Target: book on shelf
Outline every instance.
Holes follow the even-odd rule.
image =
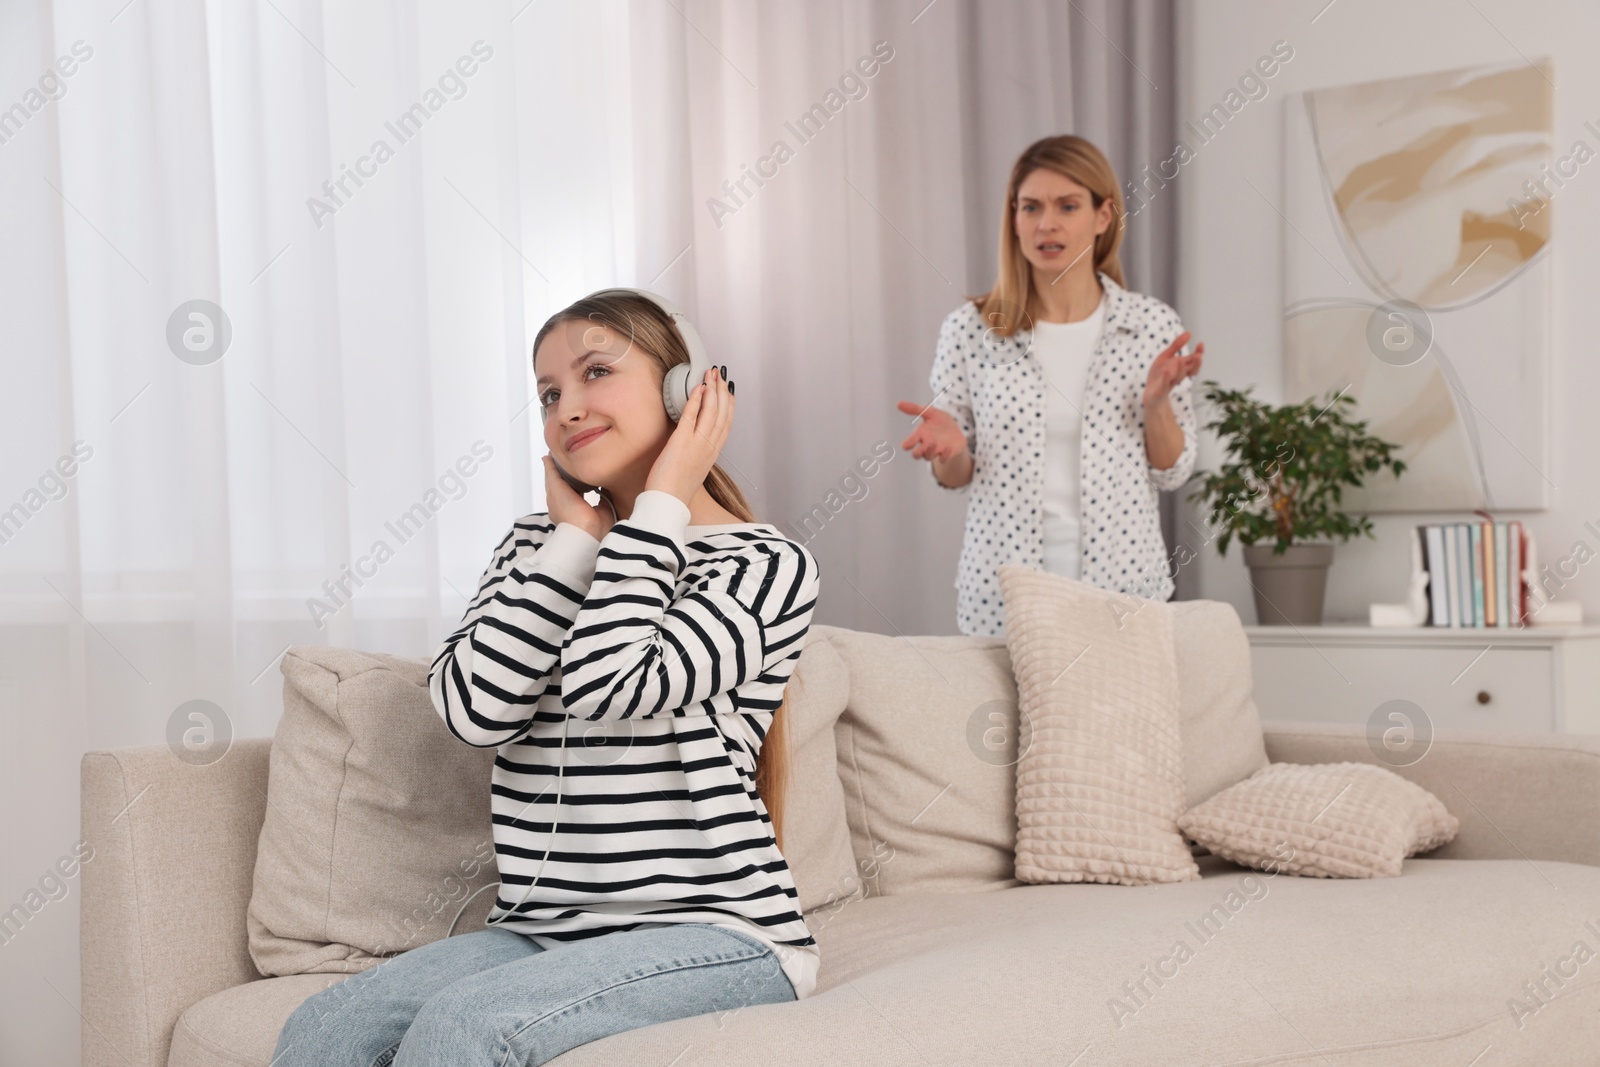
[[[1428,626],[1496,628],[1524,627],[1527,623],[1529,591],[1521,575],[1531,536],[1519,520],[1497,521],[1485,514],[1483,521],[1418,524],[1416,530],[1428,579]]]
[[[1463,575],[1468,587],[1469,608],[1463,625],[1469,627],[1482,627],[1483,611],[1481,581],[1481,546],[1476,536],[1482,528],[1474,523],[1466,523],[1463,528],[1467,549],[1467,560]]]

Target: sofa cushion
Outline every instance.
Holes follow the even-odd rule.
[[[921,891],[964,892],[1017,886],[1013,871],[1015,764],[1018,750],[1016,690],[1002,637],[936,636],[901,637],[838,628],[831,639],[849,669],[849,703],[836,728],[839,765],[855,857],[870,896]]]
[[[1296,875],[1347,878],[1393,877],[1400,874],[1405,857],[1434,849],[1454,838],[1460,824],[1435,795],[1386,768],[1366,763],[1345,762],[1326,764],[1273,763],[1181,815],[1179,827],[1209,851],[1241,865]]]
[[[427,689],[427,662],[326,646],[294,646],[283,656],[284,708],[271,748],[266,817],[261,831],[247,920],[250,952],[257,969],[266,976],[361,971],[384,956],[443,937],[463,902],[471,901],[456,931],[480,930],[492,904],[497,877],[491,833],[489,783],[495,751],[463,745],[450,734],[434,710]]]
[[[1600,943],[1600,919],[1586,903],[1600,899],[1600,868],[1557,862],[1407,859],[1402,878],[1338,881],[1266,875],[1205,856],[1202,880],[1132,888],[1092,884],[1030,885],[992,893],[903,895],[850,901],[816,929],[824,961],[816,993],[804,1001],[757,1005],[634,1029],[572,1049],[551,1061],[551,1067],[607,1067],[620,1063],[691,1063],[701,1067],[765,1067],[1071,1063],[1104,1067],[1210,1062],[1345,1067],[1412,1067],[1417,1064],[1573,1064],[1590,1062],[1600,995],[1599,958],[1574,964],[1574,945]],[[284,1020],[326,977],[256,981],[204,999],[185,1012],[174,1037],[171,1067],[267,1067]],[[1543,981],[1548,991],[1535,1001],[1526,985]]]
[[[195,1003],[180,1016],[174,1028],[166,1067],[269,1067],[282,1030],[290,1015],[309,997],[350,976],[324,973],[271,977],[227,989]]]
[[[792,764],[784,823],[784,853],[792,871],[803,912],[860,898],[867,891],[857,869],[846,818],[835,743],[835,727],[849,697],[849,669],[830,639],[833,628],[813,624],[808,630],[803,651],[785,692]]]
[[[1246,778],[1268,764],[1262,722],[1253,698],[1253,677],[1249,641],[1236,610],[1225,601],[1193,600],[1165,603],[1171,613],[1177,677],[1185,786],[1185,808],[1192,808],[1224,788]]]
[[[1470,1064],[1492,1043],[1494,1050],[1477,1063],[1589,1063],[1600,1004],[1600,954],[1574,967],[1574,943],[1600,946],[1600,869],[1555,862],[1407,860],[1400,879],[1327,881],[1245,872],[1216,857],[1203,857],[1201,880],[1136,887],[1091,884],[1029,885],[992,893],[944,896],[925,894],[852,902],[819,935],[824,961],[817,993],[800,1006],[861,1043],[836,1063],[1038,1064],[1127,1065],[1220,1063],[1358,1067]],[[800,1011],[763,1021],[767,1048],[808,1048],[811,1027]],[[696,1064],[731,1064],[760,1046],[746,1028],[729,1026],[721,1033],[730,1055],[696,1055]],[[649,1046],[642,1040],[594,1048],[560,1067],[631,1061]],[[1542,980],[1545,966],[1568,975],[1536,1001],[1524,983]],[[681,1049],[695,1034],[686,1028],[649,1039]],[[855,1008],[848,1026],[833,1024],[830,1010],[842,1002]],[[808,1062],[767,1054],[767,1065]]]
[[[1023,717],[1032,732],[1017,765],[1015,874],[1025,882],[1112,882],[1130,885],[1199,879],[1199,872],[1175,821],[1184,809],[1184,780],[1172,616],[1167,604],[1141,600],[1130,610],[1125,596],[1056,574],[1016,564],[1002,564],[997,572],[1006,609],[1005,633]]]

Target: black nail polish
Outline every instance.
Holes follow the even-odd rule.
[[[735,383],[730,382],[728,386],[730,394],[733,394],[736,390]]]

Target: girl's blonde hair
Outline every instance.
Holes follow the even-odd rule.
[[[1022,153],[1012,167],[1001,216],[998,275],[994,287],[986,294],[969,297],[977,306],[982,319],[1000,336],[1012,336],[1016,331],[1030,325],[1040,312],[1039,296],[1033,285],[1032,267],[1025,257],[1013,224],[1020,185],[1035,169],[1051,169],[1088,189],[1095,212],[1109,198],[1113,209],[1113,223],[1094,240],[1094,268],[1109,275],[1119,286],[1125,286],[1118,251],[1122,240],[1125,217],[1121,189],[1111,163],[1094,143],[1075,135],[1060,135],[1037,140]]]
[[[580,299],[548,319],[535,336],[532,351],[536,355],[542,341],[557,325],[574,320],[593,322],[631,340],[632,347],[660,366],[663,379],[668,369],[691,360],[681,335],[666,312],[649,298],[632,294],[594,294]],[[782,823],[791,770],[786,691],[775,713],[757,758],[756,788],[766,808],[780,853],[783,848]],[[720,466],[713,465],[703,484],[712,499],[743,522],[758,522],[741,489]]]

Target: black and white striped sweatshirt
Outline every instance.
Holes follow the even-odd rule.
[[[433,703],[453,735],[469,745],[500,748],[493,769],[491,807],[500,886],[488,922],[521,932],[545,948],[608,932],[691,922],[725,926],[771,945],[799,999],[812,993],[821,956],[801,912],[791,870],[776,845],[767,811],[754,786],[757,755],[804,644],[820,586],[817,564],[808,549],[761,522],[689,526],[689,507],[671,493],[646,489],[602,540],[540,512],[517,520],[497,548],[465,617],[435,655],[428,680]],[[527,895],[548,847],[549,853],[536,887]]]

